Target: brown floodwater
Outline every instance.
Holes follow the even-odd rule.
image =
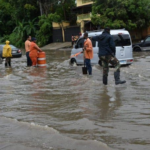
[[[22,58],[16,59],[12,59],[12,68],[8,69],[4,69],[4,62],[0,66],[0,134],[0,150],[83,150],[106,150],[110,149],[119,150],[150,150],[150,52],[134,52],[134,63],[129,66],[125,66],[121,68],[121,79],[125,79],[128,83],[121,85],[115,85],[113,74],[114,68],[110,68],[107,87],[102,84],[102,68],[97,65],[93,66],[93,76],[91,77],[82,74],[81,66],[70,66],[69,63],[70,51],[64,51],[55,50],[51,51],[46,51],[47,68],[40,68],[26,67],[26,58],[24,54]]]

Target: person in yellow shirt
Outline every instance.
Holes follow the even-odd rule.
[[[27,67],[32,66],[32,62],[29,56],[30,51],[31,37],[32,36],[28,36],[27,40],[25,42],[25,47],[27,60]]]
[[[12,51],[10,44],[9,46],[10,40],[9,42],[7,39],[6,44],[3,48],[3,50],[2,57],[6,58],[5,61],[5,67],[11,67],[11,63]]]

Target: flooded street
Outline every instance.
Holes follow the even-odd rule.
[[[0,64],[1,69],[0,74],[0,146],[0,150],[107,150],[111,149],[118,150],[150,150],[150,52],[134,52],[134,63],[129,66],[121,67],[121,79],[125,79],[127,83],[123,85],[115,85],[113,75],[114,68],[110,68],[107,87],[102,84],[102,69],[99,65],[93,66],[93,77],[82,75],[81,68],[83,66],[70,66],[69,63],[70,51],[57,51],[46,51],[47,68],[38,68],[26,67],[26,58],[24,54],[22,58],[16,59],[12,59],[12,69],[5,69],[4,64]]]

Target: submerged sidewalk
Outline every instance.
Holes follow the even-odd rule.
[[[45,46],[40,49],[49,50],[71,50],[72,46],[71,47],[71,42],[59,42],[55,43],[52,43]]]

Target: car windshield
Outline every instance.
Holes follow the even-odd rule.
[[[114,40],[116,46],[130,46],[131,44],[130,38],[128,34],[120,34],[116,35],[111,35],[113,36],[113,40]]]
[[[17,49],[15,46],[11,45],[10,45],[12,49]]]

